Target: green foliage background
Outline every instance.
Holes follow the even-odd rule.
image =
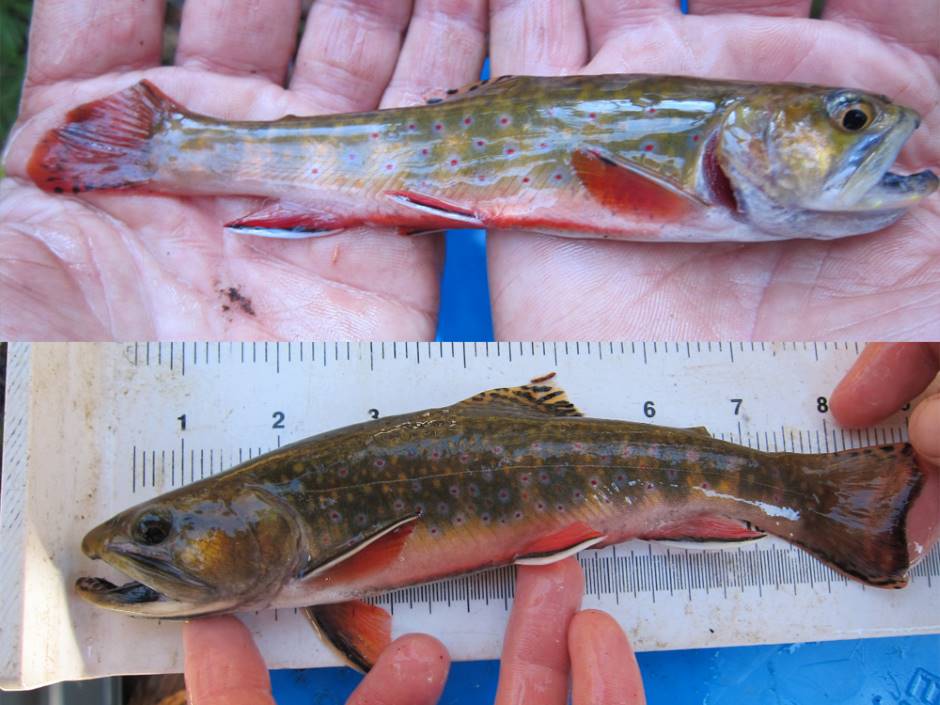
[[[4,142],[16,115],[25,65],[27,33],[33,0],[0,0],[0,143]]]

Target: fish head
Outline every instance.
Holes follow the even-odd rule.
[[[91,559],[100,559],[132,578],[132,582],[118,586],[100,578],[80,578],[75,585],[80,596],[96,605],[140,616],[170,618],[222,612],[258,602],[287,581],[298,557],[299,529],[288,513],[263,493],[246,486],[227,499],[223,493],[194,486],[164,495],[120,513],[90,531],[82,540],[82,551]]]
[[[724,118],[717,146],[718,165],[729,181],[739,211],[759,228],[792,236],[802,234],[823,238],[870,232],[885,227],[900,218],[906,211],[938,188],[938,177],[929,171],[903,175],[890,171],[901,150],[921,121],[919,115],[912,109],[892,103],[888,98],[856,90],[797,86],[788,86],[775,91],[754,94],[735,102]]]

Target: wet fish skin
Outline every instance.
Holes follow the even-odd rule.
[[[507,564],[529,555],[549,556],[594,535],[607,544],[633,537],[737,540],[752,536],[736,522],[745,521],[799,545],[850,576],[883,587],[902,587],[910,563],[905,530],[906,514],[924,479],[908,443],[819,455],[765,453],[714,439],[701,429],[673,429],[629,422],[579,417],[560,390],[542,381],[518,388],[493,390],[452,406],[377,420],[331,431],[268,453],[222,474],[176,490],[124,512],[88,533],[82,547],[88,556],[102,558],[164,596],[162,601],[135,602],[119,596],[137,594],[126,585],[121,595],[80,589],[80,594],[99,605],[143,616],[185,616],[223,611],[336,603],[415,583]],[[141,538],[156,517],[166,518],[166,537],[151,546]],[[147,557],[143,567],[134,553]]]
[[[920,120],[914,111],[859,91],[787,84],[766,85],[676,77],[610,75],[561,77],[504,77],[430,105],[354,114],[282,119],[274,122],[228,122],[188,112],[146,82],[71,112],[65,125],[48,133],[34,153],[28,171],[37,184],[50,191],[141,188],[167,192],[266,196],[278,200],[228,225],[240,232],[285,237],[324,235],[368,224],[394,226],[407,233],[462,227],[518,228],[568,236],[670,241],[763,240],[793,237],[836,238],[885,228],[937,187],[937,177],[929,172],[904,177],[886,172]],[[839,127],[842,114],[857,105],[872,115],[871,124],[854,132]]]

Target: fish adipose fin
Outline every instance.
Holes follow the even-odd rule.
[[[514,562],[518,565],[544,565],[556,562],[573,555],[581,551],[604,541],[606,536],[582,522],[576,522],[558,531],[535,540],[525,548],[524,555],[517,557]]]
[[[436,90],[426,94],[425,99],[426,104],[431,105],[451,101],[484,93],[491,94],[503,92],[509,80],[516,77],[510,75],[506,75],[493,79],[480,80],[464,86],[445,90]]]
[[[108,97],[79,106],[67,113],[65,125],[49,131],[41,140],[31,156],[27,169],[30,176],[40,188],[58,193],[78,193],[86,191],[124,189],[145,184],[154,174],[151,153],[152,138],[171,114],[179,114],[183,110],[147,80]]]
[[[379,607],[357,600],[340,603],[311,606],[304,609],[304,613],[321,637],[331,645],[355,668],[367,673],[372,668],[381,653],[391,643],[391,617],[387,611]]]
[[[380,529],[363,540],[320,563],[306,566],[298,577],[303,580],[314,578],[321,578],[331,582],[351,580],[380,571],[397,559],[404,545],[414,528],[414,523],[420,515],[412,514],[396,521]]]
[[[578,149],[572,154],[572,167],[584,186],[596,200],[613,211],[627,213],[652,220],[674,220],[688,214],[691,210],[704,205],[701,201],[660,176],[636,164],[623,162],[594,149]]]
[[[334,214],[318,211],[309,207],[282,201],[273,201],[265,204],[262,208],[234,221],[227,223],[224,227],[240,234],[286,239],[301,239],[313,237],[321,237],[338,234],[352,223],[341,223]]]
[[[661,540],[702,543],[695,548],[705,548],[705,544],[709,542],[739,542],[762,538],[766,535],[763,531],[753,529],[740,521],[720,516],[708,515],[700,515],[682,521],[678,523],[660,527],[639,537],[645,540]]]
[[[582,412],[570,402],[565,391],[552,382],[555,372],[532,380],[529,384],[516,387],[492,389],[482,392],[460,402],[454,406],[471,408],[478,407],[491,411],[497,410],[525,416],[543,416],[576,417],[583,416]]]

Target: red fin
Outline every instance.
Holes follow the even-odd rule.
[[[648,540],[683,540],[706,541],[744,541],[764,537],[765,533],[761,531],[750,529],[742,522],[724,517],[713,515],[699,515],[679,523],[659,528],[653,532],[642,535],[640,538]]]
[[[417,222],[422,230],[476,227],[483,227],[483,222],[475,212],[471,210],[428,195],[409,191],[386,192],[387,197],[399,204],[425,215]]]
[[[640,169],[618,163],[593,150],[576,150],[572,156],[572,165],[586,189],[601,203],[612,210],[644,216],[658,220],[674,220],[684,215],[697,205],[698,201],[650,174],[643,174]]]
[[[66,124],[47,133],[33,152],[27,168],[29,175],[37,185],[47,191],[76,193],[100,189],[125,189],[146,183],[155,172],[150,158],[151,138],[169,114],[182,110],[149,81],[143,81],[114,95],[76,107],[66,115]]]
[[[555,562],[604,540],[606,536],[582,522],[577,522],[566,526],[560,530],[537,539],[524,548],[523,554],[516,559],[514,563],[526,565],[539,565]]]
[[[391,617],[385,609],[357,600],[347,602],[307,607],[304,612],[323,638],[329,642],[355,667],[367,672],[372,668],[381,653],[391,643]]]
[[[333,214],[315,210],[310,207],[283,201],[273,201],[265,204],[262,208],[234,221],[228,223],[224,226],[240,233],[279,238],[301,238],[322,236],[335,234],[354,223],[342,221]]]
[[[415,524],[413,520],[382,536],[364,548],[317,575],[318,580],[329,583],[351,582],[366,576],[380,572],[397,559],[414,528]]]

